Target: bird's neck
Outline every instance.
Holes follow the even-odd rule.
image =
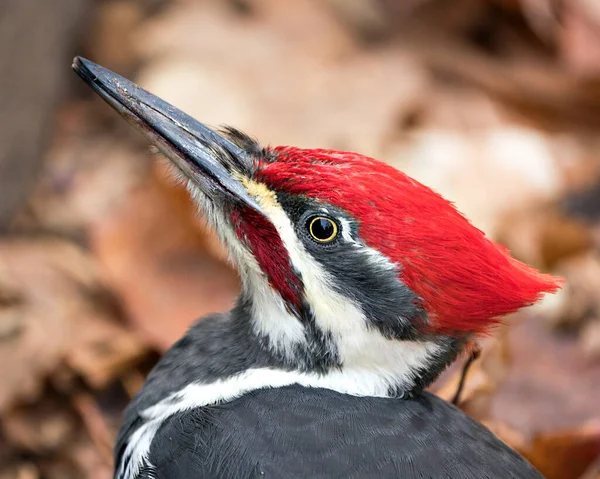
[[[455,358],[463,346],[464,341],[444,336],[427,339],[409,339],[387,338],[377,329],[369,327],[360,311],[348,304],[341,304],[339,310],[326,306],[300,314],[287,308],[277,295],[267,290],[249,295],[247,291],[241,297],[231,316],[237,321],[250,323],[252,335],[264,354],[269,355],[277,371],[285,371],[291,381],[309,386],[329,388],[343,393],[361,396],[409,396],[420,391],[430,384]],[[282,379],[277,375],[275,382]]]

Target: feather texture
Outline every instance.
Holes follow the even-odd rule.
[[[160,428],[150,450],[150,460],[155,467],[150,477],[140,473],[139,478],[174,479],[326,478],[481,479],[542,479],[541,475],[522,458],[482,426],[451,405],[431,394],[424,393],[411,400],[347,396],[328,390],[291,386],[255,391],[228,403],[188,411],[173,417]]]
[[[560,285],[558,278],[543,274],[511,257],[506,250],[487,239],[482,231],[476,228],[449,202],[429,188],[390,166],[361,154],[328,150],[279,147],[260,164],[256,173],[257,180],[265,182],[272,190],[310,197],[343,209],[353,216],[359,224],[359,233],[367,245],[377,250],[399,266],[402,281],[419,296],[428,315],[430,331],[448,334],[467,332],[484,332],[503,316],[537,301],[544,292],[554,292]]]

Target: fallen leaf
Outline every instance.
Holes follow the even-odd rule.
[[[595,0],[566,1],[563,6],[561,19],[562,27],[560,31],[559,41],[562,58],[569,69],[580,77],[595,78],[600,78],[600,8]]]
[[[505,380],[500,384],[493,398],[490,418],[504,423],[522,432],[527,438],[561,429],[572,429],[600,418],[598,399],[600,395],[600,363],[591,363],[580,349],[576,336],[554,333],[541,318],[535,315],[528,315],[525,320],[508,329],[508,345],[511,357],[510,367]]]
[[[536,436],[531,446],[524,453],[527,459],[548,479],[578,479],[600,455],[600,422],[595,422],[574,429],[547,433]]]
[[[588,468],[586,471],[579,479],[600,479],[600,455]]]
[[[556,204],[544,202],[531,204],[527,206],[520,205],[505,213],[499,222],[496,233],[496,240],[507,246],[513,255],[521,260],[544,270],[552,269],[561,261],[571,256],[584,253],[594,244],[593,236],[591,228],[581,221],[561,213]]]
[[[19,323],[14,333],[0,339],[0,360],[12,367],[0,369],[0,411],[18,399],[32,400],[39,391],[42,381],[62,364],[68,364],[96,387],[103,387],[118,375],[122,369],[142,358],[147,351],[143,343],[123,327],[123,317],[106,305],[109,296],[95,296],[90,292],[107,291],[107,286],[101,281],[95,261],[81,248],[64,240],[52,239],[16,239],[0,242],[0,285],[3,277],[10,280],[11,287],[21,299],[12,305],[8,310]],[[7,321],[7,308],[0,308],[0,319]]]
[[[44,399],[34,405],[17,407],[2,416],[1,430],[12,444],[31,453],[46,455],[55,453],[70,442],[76,429],[76,418],[69,409],[67,404],[55,397],[46,394]]]
[[[123,198],[120,209],[94,226],[91,232],[92,248],[102,267],[107,281],[119,291],[125,309],[132,322],[145,338],[161,350],[165,350],[176,340],[183,335],[193,321],[209,313],[230,310],[233,304],[239,287],[236,274],[220,260],[213,256],[204,239],[206,233],[201,230],[190,214],[190,205],[172,192],[160,177],[162,170],[158,166],[152,172],[145,183]]]
[[[600,359],[600,317],[596,316],[588,321],[588,322],[583,328],[581,332],[581,349],[586,356],[592,360],[596,360]]]
[[[28,463],[22,463],[17,465],[4,468],[0,471],[0,479],[40,479],[40,473],[38,469],[35,465]]]
[[[147,347],[141,339],[132,331],[126,328],[118,319],[126,320],[123,315],[113,316],[108,312],[102,303],[102,298],[88,301],[83,301],[78,321],[71,326],[72,340],[64,354],[64,361],[70,369],[80,375],[92,387],[96,389],[102,389],[106,387],[126,370],[140,362],[146,356]],[[89,299],[88,294],[83,295]]]
[[[188,3],[185,8],[173,3],[163,15],[148,23],[137,33],[136,44],[145,59],[149,60],[137,78],[141,85],[202,121],[212,125],[229,124],[241,129],[267,143],[353,150],[381,158],[389,129],[403,108],[412,108],[415,98],[428,95],[426,73],[411,57],[410,53],[399,48],[364,50],[338,22],[325,2],[295,0],[292,16],[288,5],[276,0],[253,1],[251,14],[237,16],[225,2]],[[253,54],[231,55],[241,45]],[[263,65],[277,65],[277,68],[257,68],[257,62]],[[308,27],[312,34],[305,35]]]
[[[600,314],[600,298],[598,294],[600,287],[600,259],[594,251],[590,250],[583,253],[566,259],[556,266],[555,272],[566,280],[557,302],[552,303],[554,308],[546,308],[544,312],[544,318],[553,327],[577,332],[584,326],[586,322]]]
[[[0,343],[0,363],[12,366],[0,368],[0,412],[19,399],[33,399],[39,392],[43,378],[58,365],[69,342],[70,311],[68,302],[62,301],[64,285],[60,280],[60,272],[56,271],[47,255],[48,252],[68,255],[73,253],[70,246],[53,242],[52,246],[5,240],[0,243],[0,276],[9,279],[13,289],[22,300],[9,308],[4,308],[0,317],[4,324],[4,335]],[[8,320],[12,323],[11,332],[7,334],[6,324]]]

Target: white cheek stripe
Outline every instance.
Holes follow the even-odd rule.
[[[297,317],[289,313],[281,296],[272,288],[253,255],[242,245],[227,219],[217,207],[190,181],[187,186],[193,198],[207,216],[209,221],[226,247],[240,274],[242,282],[248,296],[252,299],[253,327],[258,334],[269,339],[270,346],[277,352],[288,358],[292,359],[299,345],[307,344],[304,327]]]

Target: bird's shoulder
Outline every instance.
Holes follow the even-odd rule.
[[[149,452],[153,478],[281,478],[365,478],[369,477],[438,478],[538,479],[542,477],[528,463],[485,428],[451,405],[431,394],[423,393],[410,400],[351,396],[324,389],[289,386],[280,388],[257,390],[227,403],[200,408],[176,414],[162,424],[155,437]]]
[[[115,451],[117,459],[126,446],[131,435],[144,423],[143,412],[182,390],[191,383],[209,384],[221,378],[231,376],[256,366],[277,366],[250,338],[247,321],[243,321],[232,312],[210,314],[194,323],[183,337],[176,342],[163,356],[149,374],[143,386],[126,409],[122,426],[117,437]]]

